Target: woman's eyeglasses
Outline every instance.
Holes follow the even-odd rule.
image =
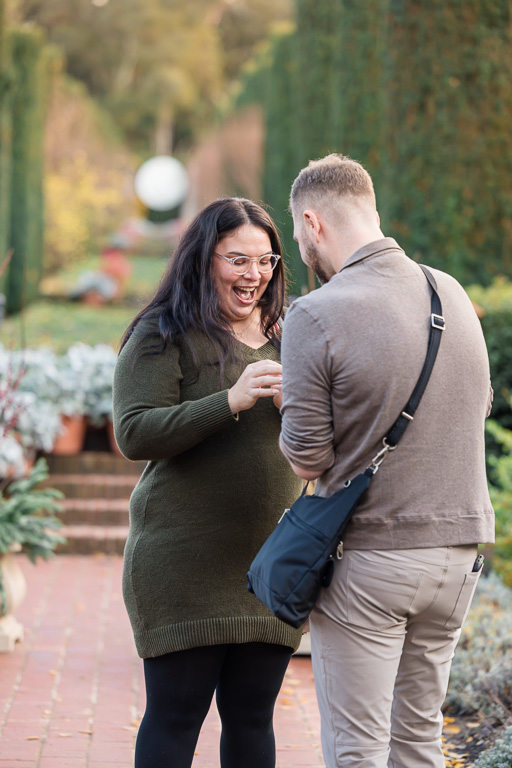
[[[271,253],[263,255],[259,257],[252,257],[242,256],[228,257],[222,254],[214,252],[214,254],[222,258],[231,264],[232,267],[235,274],[243,275],[249,271],[253,261],[257,263],[258,271],[261,273],[268,273],[273,271],[281,257],[280,255]]]

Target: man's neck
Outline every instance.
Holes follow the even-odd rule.
[[[337,247],[332,250],[331,264],[335,273],[339,272],[352,255],[361,248],[371,243],[384,238],[384,235],[379,227],[377,226],[366,230],[354,231],[344,236],[337,237]]]

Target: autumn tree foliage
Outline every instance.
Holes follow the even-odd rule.
[[[275,22],[292,15],[292,0],[136,0],[12,0],[14,16],[20,21],[35,23],[45,31],[48,40],[64,53],[68,74],[86,85],[89,92],[106,107],[133,147],[144,153],[179,152],[188,147],[211,123],[226,102],[232,82],[237,78],[241,64],[248,59]]]

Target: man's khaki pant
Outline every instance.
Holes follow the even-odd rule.
[[[471,572],[478,548],[471,546],[384,551],[348,550],[337,564],[332,585],[323,591],[311,617],[312,658],[322,725],[322,747],[327,768],[442,768],[445,764],[441,748],[442,718],[441,709],[446,693],[454,650],[480,574]]]

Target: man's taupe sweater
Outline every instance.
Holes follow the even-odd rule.
[[[361,247],[326,285],[295,302],[285,316],[282,353],[284,402],[281,447],[288,459],[298,466],[322,473],[317,484],[317,494],[326,497],[342,487],[345,480],[364,470],[382,446],[382,439],[405,406],[416,383],[425,358],[429,331],[431,291],[423,272],[390,237]],[[490,384],[488,357],[480,324],[469,298],[459,284],[447,274],[434,270],[446,322],[432,376],[415,416],[399,444],[380,467],[344,538],[347,549],[401,549],[469,544],[494,541],[494,516],[487,489],[484,450],[484,422],[488,411]]]
[[[149,460],[130,501],[130,530],[124,557],[123,592],[140,657],[150,657],[198,646],[228,643],[264,642],[298,647],[301,633],[274,617],[247,589],[246,574],[254,556],[276,524],[283,511],[300,493],[302,486],[277,447],[281,417],[271,398],[262,398],[235,420],[228,405],[227,390],[237,379],[240,371],[229,365],[221,387],[219,365],[205,339],[195,336],[199,367],[197,371],[186,343],[178,342],[159,355],[141,355],[136,343],[146,325],[145,321],[139,325],[119,356],[114,379],[114,423],[117,442],[127,458]],[[257,350],[238,344],[242,366],[263,359],[280,360],[277,351],[269,342]]]

